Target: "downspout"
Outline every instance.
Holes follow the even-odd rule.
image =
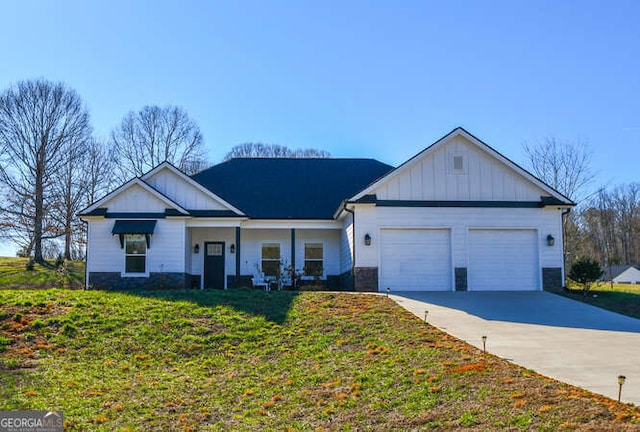
[[[356,290],[355,279],[355,275],[356,253],[356,235],[355,212],[347,208],[347,202],[345,202],[343,206],[343,210],[352,215],[352,226],[353,224],[352,233],[353,253],[351,273],[352,280],[352,284],[354,291]]]

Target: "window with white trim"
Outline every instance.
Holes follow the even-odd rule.
[[[125,250],[125,273],[146,273],[146,263],[147,245],[146,236],[143,234],[124,234]]]
[[[304,268],[304,272],[306,276],[310,276],[323,277],[323,243],[305,243]]]
[[[265,276],[269,276],[278,277],[280,273],[280,243],[262,243],[261,268]]]

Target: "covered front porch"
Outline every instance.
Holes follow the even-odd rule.
[[[185,266],[187,273],[191,274],[191,287],[203,289],[227,289],[253,286],[256,280],[264,280],[274,288],[293,289],[311,285],[326,289],[341,289],[340,265],[341,249],[341,228],[339,224],[329,221],[306,221],[287,223],[276,221],[249,221],[229,222],[195,220],[186,223],[186,249]]]

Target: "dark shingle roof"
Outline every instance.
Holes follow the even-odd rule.
[[[193,179],[252,218],[263,219],[331,219],[342,201],[351,197],[374,181],[390,171],[393,167],[372,159],[297,159],[275,158],[238,158],[221,163],[194,175]]]

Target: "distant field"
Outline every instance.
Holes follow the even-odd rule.
[[[613,288],[610,283],[600,283],[593,286],[585,296],[577,285],[569,285],[570,290],[558,292],[560,295],[622,314],[636,318],[640,318],[640,285],[624,284],[613,284]]]
[[[259,290],[118,292],[55,290],[1,290],[0,295],[0,410],[35,409],[64,411],[66,431],[174,431],[262,430],[297,431],[359,430],[392,431],[400,430],[637,431],[640,427],[640,410],[547,378],[476,349],[421,321],[384,296],[360,294],[265,292]]]
[[[26,266],[28,259],[22,258],[0,257],[0,289],[38,289],[59,288],[80,289],[84,287],[85,271],[85,266],[84,262],[66,262],[66,270],[55,268],[55,261],[48,261],[45,266],[36,264],[33,271],[27,271]]]

